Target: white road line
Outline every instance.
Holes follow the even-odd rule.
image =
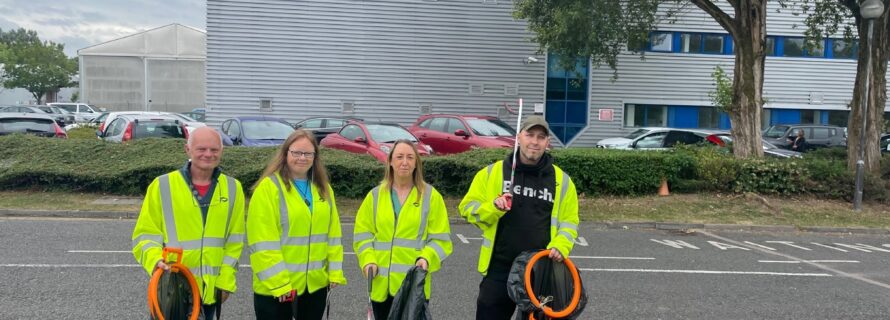
[[[581,246],[588,246],[589,244],[585,238],[581,236],[580,236],[575,239],[575,243]]]
[[[619,260],[655,260],[655,258],[653,257],[618,257],[598,256],[568,256],[572,259],[596,259]]]
[[[807,263],[860,263],[860,261],[852,260],[806,260],[798,261],[794,260],[790,261],[776,260],[758,260],[758,262],[763,263],[786,263],[790,264]]]
[[[469,244],[469,243],[468,239],[461,234],[459,233],[457,233],[456,236],[461,242],[465,244]]]
[[[669,273],[692,274],[707,274],[730,275],[762,275],[785,276],[823,277],[831,277],[831,274],[823,273],[792,273],[770,272],[738,271],[726,271],[704,270],[674,270],[652,269],[612,269],[590,268],[580,268],[579,271],[598,272],[628,272],[651,273]]]
[[[355,253],[353,252],[344,252],[345,255],[355,255]]]
[[[819,263],[811,262],[787,254],[751,247],[764,253],[785,258],[786,259],[799,261],[820,269],[831,272],[840,276],[864,282],[881,287],[886,289],[890,289],[890,284],[889,284],[874,280],[855,274],[848,273]],[[697,231],[700,234],[727,242],[745,246],[746,244],[710,233],[705,231]]]
[[[114,250],[69,250],[66,252],[71,253],[132,253],[132,251]]]

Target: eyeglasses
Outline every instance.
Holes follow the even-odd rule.
[[[314,158],[315,152],[306,152],[289,150],[288,152],[295,158],[305,157],[306,158]]]

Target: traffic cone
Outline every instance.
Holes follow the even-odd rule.
[[[658,195],[661,196],[669,196],[670,194],[666,178],[663,178],[660,186],[658,191]]]

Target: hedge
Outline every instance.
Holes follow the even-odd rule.
[[[179,168],[187,159],[183,149],[184,141],[173,139],[152,139],[138,140],[125,144],[115,144],[89,139],[49,139],[20,135],[0,136],[0,189],[35,188],[40,189],[97,192],[120,194],[141,194],[154,177]],[[562,149],[553,151],[555,162],[570,174],[580,193],[592,194],[649,194],[658,188],[662,177],[677,182],[681,173],[694,163],[690,156],[661,152],[648,152],[642,153],[597,149]],[[469,152],[457,155],[428,157],[424,159],[425,178],[444,194],[450,196],[463,196],[477,171],[488,165],[507,156],[508,149],[490,149]],[[322,154],[336,192],[339,196],[361,197],[382,180],[383,166],[367,155],[356,155],[337,150],[323,149]],[[276,148],[229,147],[225,149],[221,166],[225,172],[239,179],[246,186],[253,186]]]

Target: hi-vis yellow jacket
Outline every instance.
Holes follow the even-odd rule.
[[[253,275],[253,289],[256,294],[278,297],[294,290],[299,294],[316,291],[333,283],[344,285],[347,281],[342,271],[343,249],[341,242],[341,228],[333,191],[328,185],[328,200],[323,200],[317,190],[317,185],[311,185],[313,209],[311,213],[294,185],[288,191],[283,184],[292,183],[277,174],[262,179],[252,196],[247,217],[247,230],[248,247]]]
[[[406,276],[407,271],[411,269],[420,257],[428,261],[429,275],[440,270],[442,263],[452,252],[452,244],[450,236],[450,226],[443,198],[431,185],[425,184],[422,199],[418,199],[418,187],[414,187],[402,207],[397,220],[392,206],[390,189],[382,185],[375,187],[365,198],[357,213],[354,230],[353,246],[358,258],[360,268],[364,270],[365,266],[372,263],[378,265],[378,273],[372,284],[371,300],[381,302],[396,294]],[[430,299],[431,279],[428,275],[425,287],[425,297]]]
[[[244,241],[244,208],[245,202],[241,184],[236,179],[220,174],[208,210],[206,222],[202,222],[202,213],[198,203],[180,171],[175,171],[156,178],[149,186],[132,236],[133,253],[136,259],[150,275],[162,258],[163,247],[183,248],[183,256],[180,262],[187,266],[194,275],[204,304],[214,304],[216,288],[231,292],[236,290],[235,276]]]
[[[497,209],[494,204],[494,200],[504,192],[503,161],[499,161],[481,170],[476,174],[468,192],[459,205],[460,214],[470,223],[480,228],[484,234],[477,268],[479,272],[486,275],[491,258],[499,220],[506,213]],[[561,191],[556,195],[551,213],[550,238],[547,249],[556,248],[564,257],[568,257],[574,245],[574,240],[577,236],[578,216],[578,200],[575,186],[567,174],[554,164],[556,179],[556,188]]]

